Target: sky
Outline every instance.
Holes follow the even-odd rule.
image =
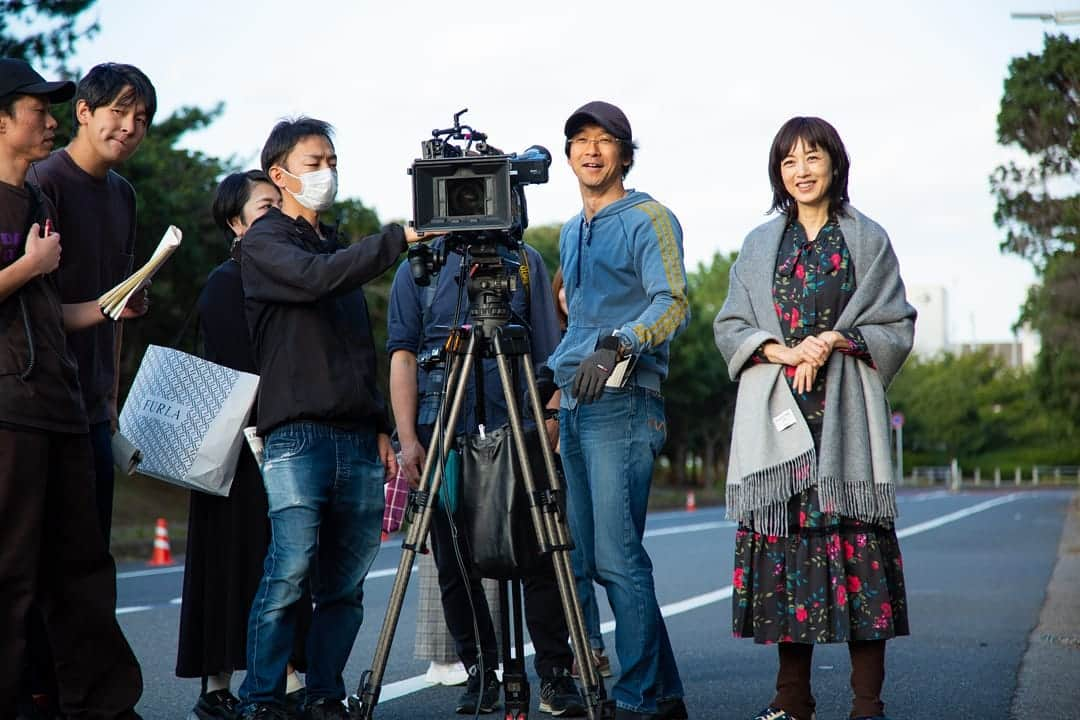
[[[81,44],[71,66],[85,69],[102,60],[134,63],[145,71],[157,87],[160,119],[179,107],[225,105],[223,115],[208,128],[185,138],[183,146],[255,168],[263,141],[278,118],[306,113],[335,125],[342,197],[358,197],[385,221],[411,216],[411,182],[406,171],[433,129],[450,126],[454,112],[468,107],[463,121],[488,134],[491,144],[510,152],[541,144],[554,154],[549,183],[527,188],[531,224],[562,223],[582,206],[577,185],[562,153],[564,121],[575,108],[595,98],[613,102],[627,112],[639,149],[626,186],[647,192],[673,210],[683,227],[687,267],[739,248],[746,233],[764,221],[771,201],[766,162],[771,140],[784,121],[795,115],[819,115],[837,127],[852,159],[849,192],[854,206],[883,225],[892,239],[907,285],[944,285],[948,294],[950,342],[1007,340],[1034,273],[1028,261],[1001,254],[988,177],[996,166],[1020,154],[996,143],[996,117],[1011,58],[1041,51],[1044,32],[1080,33],[1080,28],[1010,18],[1010,12],[1073,9],[1030,0],[958,0],[761,2],[585,2],[581,0],[433,2],[187,0],[181,4],[101,0],[83,17],[99,19],[102,32]]]

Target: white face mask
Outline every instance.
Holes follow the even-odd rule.
[[[319,212],[329,209],[335,200],[338,187],[338,177],[336,168],[328,168],[295,175],[282,168],[282,172],[300,181],[302,190],[298,193],[294,193],[285,188],[303,207]]]

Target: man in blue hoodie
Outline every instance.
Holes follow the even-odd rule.
[[[666,440],[666,422],[660,386],[668,371],[669,341],[684,328],[689,318],[681,228],[674,214],[647,194],[624,188],[624,179],[633,164],[635,147],[628,119],[618,107],[596,100],[577,109],[565,123],[566,155],[579,183],[584,209],[561,228],[560,255],[570,322],[563,340],[547,362],[562,393],[560,416],[561,455],[567,479],[569,520],[575,545],[574,564],[585,583],[594,575],[605,588],[616,620],[616,648],[622,673],[612,691],[618,720],[674,719],[687,718],[682,685],[656,597],[651,562],[642,542],[654,460]],[[632,368],[620,382],[614,370],[624,368],[627,360]]]

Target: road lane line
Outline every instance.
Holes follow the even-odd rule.
[[[901,539],[924,532],[987,510],[1013,501],[1020,497],[1016,492],[1004,496],[985,501],[961,510],[897,531],[897,537]]]

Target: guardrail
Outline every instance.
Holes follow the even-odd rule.
[[[967,476],[955,460],[951,466],[913,466],[908,476],[902,478],[901,484],[905,486],[928,486],[941,485],[955,490],[965,485],[995,487],[1010,486],[1075,485],[1080,486],[1080,465],[1048,466],[1044,465],[1026,466],[1015,466],[1008,468],[995,467],[990,477],[983,477],[981,469],[977,467]]]

